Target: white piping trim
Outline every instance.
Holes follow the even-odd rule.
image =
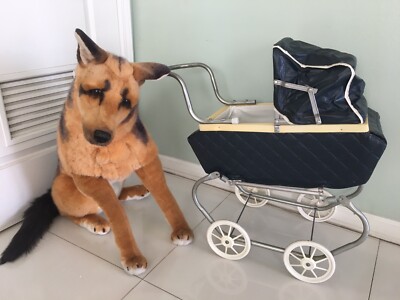
[[[343,66],[349,68],[351,72],[351,76],[346,86],[345,93],[345,97],[346,101],[349,106],[359,119],[360,123],[364,123],[363,117],[361,115],[358,111],[358,110],[354,108],[349,97],[349,90],[352,82],[355,76],[355,71],[353,67],[349,64],[345,63],[337,63],[330,65],[323,65],[319,66],[307,65],[303,64],[298,61],[287,51],[281,47],[275,45],[272,49],[276,48],[283,52],[283,53],[289,57],[301,67],[304,68],[308,68],[327,69],[332,68],[338,66]]]

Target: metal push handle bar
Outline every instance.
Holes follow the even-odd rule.
[[[177,74],[173,72],[170,72],[168,76],[169,76],[176,79],[180,85],[181,86],[185,101],[187,108],[192,118],[196,121],[201,124],[206,124],[211,122],[201,118],[196,115],[193,109],[188,90],[187,89],[186,85],[182,78]]]
[[[170,70],[186,69],[191,68],[202,68],[208,72],[213,88],[215,94],[218,100],[222,103],[226,105],[241,105],[256,104],[256,100],[234,100],[230,101],[225,99],[220,95],[215,77],[215,76],[211,68],[207,65],[203,63],[195,62],[197,63],[189,63],[173,65],[169,66]]]
[[[199,67],[205,69],[208,73],[210,77],[215,95],[220,102],[226,105],[232,106],[233,105],[256,104],[256,100],[249,100],[239,101],[235,100],[231,101],[225,100],[219,93],[218,87],[216,82],[214,74],[210,67],[205,64],[201,63],[189,63],[185,64],[181,64],[169,66],[170,70],[176,70],[181,69],[194,68]],[[199,123],[203,124],[220,123],[231,123],[231,120],[206,120],[201,118],[195,114],[186,84],[185,83],[181,76],[171,71],[168,76],[169,76],[177,80],[181,87],[183,93],[187,108],[192,118]]]

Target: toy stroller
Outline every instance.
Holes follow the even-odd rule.
[[[225,106],[205,120],[195,114],[185,83],[179,75],[173,72],[169,75],[178,81],[182,89],[189,113],[200,124],[199,129],[189,136],[188,140],[207,175],[196,182],[193,188],[192,195],[195,204],[211,224],[207,232],[207,240],[212,250],[221,257],[232,260],[242,259],[249,253],[251,245],[283,253],[284,264],[289,272],[296,278],[305,282],[318,283],[328,280],[335,272],[335,256],[360,244],[367,239],[369,231],[368,221],[361,211],[350,201],[361,193],[363,184],[367,182],[386,147],[386,141],[381,128],[378,113],[368,108],[363,93],[365,83],[355,75],[356,60],[354,56],[331,49],[323,49],[303,42],[285,38],[273,46],[274,72],[274,103],[257,103],[253,101],[228,101],[220,96],[215,78],[211,68],[202,63],[183,64],[171,66],[171,70],[191,68],[202,68],[208,72],[217,98]],[[238,224],[241,215],[246,207],[262,207],[269,201],[295,206],[303,217],[313,222],[311,240],[297,241],[284,248],[251,239],[244,228]],[[333,216],[337,205],[342,205],[354,213],[362,221],[363,231],[358,239],[332,250],[312,241],[315,222],[324,222]],[[234,187],[237,198],[243,203],[243,209],[237,221],[215,220],[199,201],[197,190],[201,184],[214,179],[219,179]],[[341,189],[355,186],[355,190],[352,194],[333,196],[326,188]],[[273,197],[273,191],[290,192],[297,195],[297,201]]]

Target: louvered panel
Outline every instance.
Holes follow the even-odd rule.
[[[59,113],[56,113],[46,116],[46,118],[40,118],[34,119],[20,123],[19,123],[12,125],[9,126],[11,134],[11,136],[14,132],[23,130],[24,129],[28,129],[32,127],[37,126],[41,124],[46,124],[47,122],[59,119]]]
[[[67,86],[69,87],[71,82],[71,81],[70,77],[65,80],[56,80],[46,81],[38,83],[33,84],[23,85],[11,88],[3,88],[2,91],[3,97],[7,97],[8,96],[22,94],[32,92],[32,91],[47,90],[50,88],[54,90],[58,87]]]
[[[13,125],[24,123],[32,121],[39,121],[39,119],[46,119],[46,117],[52,115],[56,113],[60,113],[62,109],[62,106],[58,105],[58,106],[52,108],[48,108],[44,110],[41,110],[33,112],[28,112],[30,113],[19,115],[21,116],[13,117],[9,118],[8,123],[11,130],[13,127]]]
[[[62,92],[66,92],[65,95],[66,95],[70,87],[70,84],[66,85],[53,87],[46,89],[40,90],[36,90],[24,93],[11,95],[7,97],[3,97],[4,103],[7,107],[7,104],[20,101],[29,100],[33,98],[40,97],[57,93]]]
[[[37,77],[34,77],[27,79],[20,80],[1,83],[2,89],[7,89],[19,86],[27,85],[48,81],[59,79],[71,78],[73,76],[73,72],[68,72],[70,71],[61,73],[58,74],[41,76]]]
[[[63,103],[65,102],[65,98],[62,98],[58,99],[54,99],[54,101],[49,102],[45,102],[41,104],[38,104],[9,111],[8,116],[10,119],[16,117],[26,115],[30,113],[55,107],[62,107]]]
[[[9,144],[30,140],[56,131],[58,121],[65,101],[73,79],[73,71],[68,71],[60,73],[50,74],[6,82],[0,82],[0,89],[6,116],[7,126],[9,130],[8,134],[10,138]]]
[[[57,99],[61,99],[65,100],[65,91],[53,94],[46,96],[36,97],[28,99],[28,101],[21,101],[5,105],[6,108],[8,112],[28,107],[32,107],[30,106],[35,105],[47,102],[53,102],[59,100]]]
[[[58,120],[54,120],[42,124],[21,130],[18,130],[13,133],[13,137],[16,139],[22,137],[34,135],[37,137],[56,132],[57,128]]]

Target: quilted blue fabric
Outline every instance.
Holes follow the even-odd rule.
[[[353,55],[332,49],[326,49],[300,41],[297,41],[290,38],[284,38],[275,44],[273,51],[274,79],[281,80],[285,82],[308,86],[319,89],[315,96],[321,118],[323,124],[352,123],[360,123],[360,119],[350,107],[345,98],[345,90],[350,80],[352,74],[349,68],[344,66],[337,66],[326,69],[322,69],[317,66],[327,66],[340,63],[344,63],[356,69],[356,59]],[[274,86],[274,104],[277,110],[288,118],[293,124],[315,124],[315,119],[307,93],[278,86]],[[354,108],[365,121],[368,110],[367,101],[363,95],[365,84],[363,80],[357,76],[352,79],[349,89],[348,99],[352,104]],[[282,49],[286,50],[297,61],[310,67],[305,68],[301,67],[290,57],[280,50]]]
[[[368,181],[385,149],[387,144],[380,125],[379,116],[376,112],[369,110],[369,121],[370,131],[366,133],[275,133],[195,131],[188,139],[191,146],[203,168],[208,173],[216,171],[230,179],[269,185],[278,185],[309,188],[316,187],[339,188],[345,188],[364,184]]]

